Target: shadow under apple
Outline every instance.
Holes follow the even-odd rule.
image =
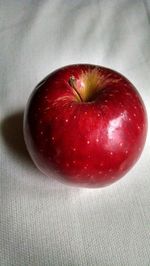
[[[1,123],[1,131],[4,142],[7,147],[11,153],[15,154],[18,158],[22,160],[27,164],[33,165],[25,145],[23,134],[23,110],[18,111],[4,118]]]

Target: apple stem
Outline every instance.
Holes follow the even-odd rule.
[[[76,87],[76,80],[74,76],[71,76],[69,80],[69,82],[70,86],[74,89],[79,98],[82,103],[83,101],[83,100],[81,96]]]

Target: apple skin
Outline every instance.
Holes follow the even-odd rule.
[[[102,187],[110,184],[116,181],[127,173],[136,162],[140,156],[145,143],[147,131],[147,116],[145,107],[140,95],[134,86],[123,76],[119,73],[113,70],[104,67],[86,64],[73,65],[66,66],[55,71],[49,75],[39,83],[29,98],[24,115],[24,136],[27,148],[31,157],[38,168],[47,176],[53,176],[61,181],[74,185],[85,187]],[[82,95],[81,100],[78,96]]]

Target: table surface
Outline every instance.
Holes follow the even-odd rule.
[[[87,265],[91,266],[102,265],[115,266],[126,265],[150,266],[150,143],[149,132],[145,147],[140,159],[134,168],[122,179],[111,186],[101,189],[85,189],[69,187],[58,182],[52,178],[47,178],[40,173],[33,164],[25,148],[22,131],[22,125],[23,111],[28,98],[35,85],[44,77],[53,70],[64,65],[76,63],[90,63],[102,65],[115,69],[125,75],[138,89],[145,103],[149,117],[150,111],[150,1],[130,0],[83,1],[63,0],[48,1],[32,0],[21,1],[15,0],[0,0],[0,7],[0,142],[0,195],[1,199],[0,226],[0,265],[27,266],[31,265],[74,266]]]

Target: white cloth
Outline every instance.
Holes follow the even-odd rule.
[[[37,83],[44,77],[53,70],[64,65],[76,63],[90,63],[102,65],[115,69],[125,75],[138,89],[145,103],[149,115],[150,113],[150,0],[128,0],[103,0],[99,1],[81,0],[42,0],[26,0],[22,1],[12,0],[0,0],[0,117],[1,121],[0,168],[1,207],[0,214],[0,265],[27,266],[31,265],[78,266],[87,265],[91,266],[102,265],[146,266],[150,265],[150,142],[149,134],[142,156],[134,168],[122,179],[111,186],[101,189],[82,189],[66,186],[50,178],[46,178],[36,169],[25,150],[22,133],[22,111],[31,92]]]

